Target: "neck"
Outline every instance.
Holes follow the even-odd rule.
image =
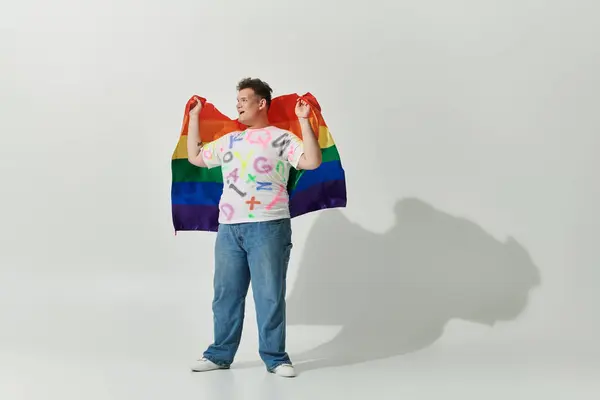
[[[254,121],[252,122],[254,123],[247,125],[247,126],[252,129],[259,129],[264,128],[270,126],[270,125],[269,121],[267,117],[261,117]]]

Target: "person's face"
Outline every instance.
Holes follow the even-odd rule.
[[[238,118],[241,123],[250,126],[257,118],[266,106],[266,100],[257,97],[252,89],[246,88],[248,89],[243,89],[238,92],[237,101]]]

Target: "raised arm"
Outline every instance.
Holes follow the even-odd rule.
[[[207,167],[200,152],[202,145],[200,138],[199,127],[199,119],[198,119],[202,106],[200,99],[195,97],[197,104],[190,110],[189,117],[189,122],[187,136],[187,147],[188,159],[190,163],[199,167]]]
[[[304,154],[300,158],[298,165],[298,169],[311,170],[318,168],[321,164],[322,160],[322,153],[315,133],[312,128],[309,120],[310,112],[310,105],[300,98],[296,105],[296,114],[298,117],[301,127]]]

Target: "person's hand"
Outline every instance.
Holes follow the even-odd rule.
[[[295,108],[295,111],[298,118],[308,118],[310,115],[310,105],[305,101],[301,98],[298,98]]]
[[[196,105],[192,108],[190,110],[190,116],[195,117],[197,117],[200,113],[202,108],[202,104],[199,98],[198,97],[194,97],[194,98],[196,101]]]

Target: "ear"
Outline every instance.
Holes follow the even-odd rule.
[[[259,109],[261,109],[261,110],[265,108],[266,108],[266,99],[260,99],[259,102]]]

